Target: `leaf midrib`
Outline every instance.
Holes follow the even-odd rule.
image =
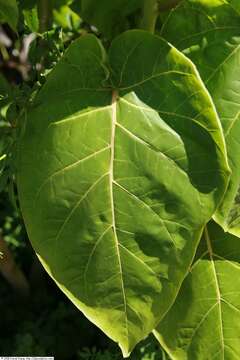
[[[222,356],[222,360],[226,359],[225,358],[224,353],[225,355],[225,346],[224,342],[223,325],[222,312],[221,303],[221,294],[220,289],[219,282],[215,265],[214,261],[214,257],[213,252],[211,241],[208,230],[207,226],[206,224],[204,231],[204,233],[206,241],[209,254],[209,257],[212,265],[214,280],[216,281],[214,281],[216,288],[217,301],[219,310],[220,333],[221,337],[221,344]]]
[[[112,98],[112,128],[110,146],[111,153],[109,171],[109,179],[110,197],[112,217],[112,226],[114,235],[115,245],[117,256],[119,267],[121,286],[124,309],[126,339],[129,339],[128,321],[126,296],[125,294],[123,276],[122,265],[119,246],[119,242],[116,227],[115,210],[113,193],[114,173],[114,169],[115,147],[115,133],[117,121],[117,101],[118,95],[117,91],[113,91]]]

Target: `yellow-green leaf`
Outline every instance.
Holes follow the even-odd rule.
[[[18,188],[23,215],[31,242],[45,268],[63,291],[84,314],[110,337],[119,344],[125,357],[129,354],[135,345],[149,334],[173,303],[185,275],[192,261],[203,228],[214,212],[227,186],[229,173],[222,130],[212,101],[191,61],[173,47],[158,37],[142,31],[130,31],[122,35],[114,41],[107,55],[98,39],[90,35],[82,37],[71,45],[60,62],[51,73],[28,114],[24,133],[19,145]]]
[[[162,30],[162,35],[179,49],[183,51],[196,65],[204,82],[208,89],[213,99],[220,117],[224,132],[227,146],[228,158],[232,173],[228,189],[220,206],[215,215],[215,220],[227,231],[240,237],[240,140],[240,69],[239,65],[240,55],[240,8],[239,1],[233,0],[215,0],[211,1],[201,0],[186,0],[175,10],[170,13]]]
[[[169,355],[171,360],[221,360],[225,359],[238,360],[240,355],[240,262],[239,239],[231,234],[224,233],[222,229],[216,223],[211,223],[205,230],[197,255],[193,264],[190,268],[187,276],[178,295],[176,302],[162,321],[154,333]]]

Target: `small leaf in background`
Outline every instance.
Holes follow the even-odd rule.
[[[36,4],[33,8],[29,9],[27,9],[23,10],[24,22],[25,25],[33,32],[38,32],[39,28],[39,23],[38,16],[37,7]]]
[[[0,23],[6,23],[15,31],[17,30],[18,16],[18,8],[17,1],[15,0],[0,0]]]
[[[53,15],[55,23],[60,26],[64,29],[75,30],[79,29],[82,21],[78,14],[73,11],[68,5],[63,5],[61,6],[55,7],[53,10]]]
[[[18,3],[19,7],[19,11],[21,18],[21,20],[27,29],[31,31],[32,32],[38,32],[39,28],[39,23],[37,5],[38,1],[36,0],[19,0]],[[22,25],[21,21],[20,24]]]
[[[93,25],[108,38],[112,38],[122,31],[127,30],[130,26],[128,19],[129,16],[137,11],[140,11],[144,0],[117,0],[113,1],[105,0],[100,1],[92,0],[82,0],[80,4],[80,15],[84,21],[86,21],[91,25]]]

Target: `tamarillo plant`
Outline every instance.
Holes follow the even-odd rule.
[[[87,317],[120,346],[124,357],[128,357],[137,343],[148,336],[152,331],[172,360],[234,360],[240,358],[240,208],[240,86],[240,4],[238,0],[187,0],[179,1],[155,0],[107,1],[83,0],[68,2],[92,28],[72,42],[27,106],[22,109],[17,126],[16,177],[21,210],[31,243],[45,269],[64,293]],[[41,10],[48,18],[40,22],[42,32],[48,30],[54,4],[45,8],[43,0]],[[8,21],[9,11],[0,1],[0,15]]]

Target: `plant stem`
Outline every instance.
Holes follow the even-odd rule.
[[[2,275],[17,293],[21,296],[26,298],[29,296],[30,290],[29,284],[27,279],[22,271],[15,262],[14,257],[12,253],[8,247],[7,244],[0,234],[0,252],[3,254],[0,260],[0,272]]]
[[[154,33],[155,29],[156,21],[159,14],[158,9],[158,1],[156,0],[144,0],[142,15],[142,18],[140,24],[140,28],[144,30],[146,30],[152,33]]]
[[[47,31],[51,28],[52,20],[52,0],[38,0],[38,9],[39,27],[39,31],[42,33]]]

